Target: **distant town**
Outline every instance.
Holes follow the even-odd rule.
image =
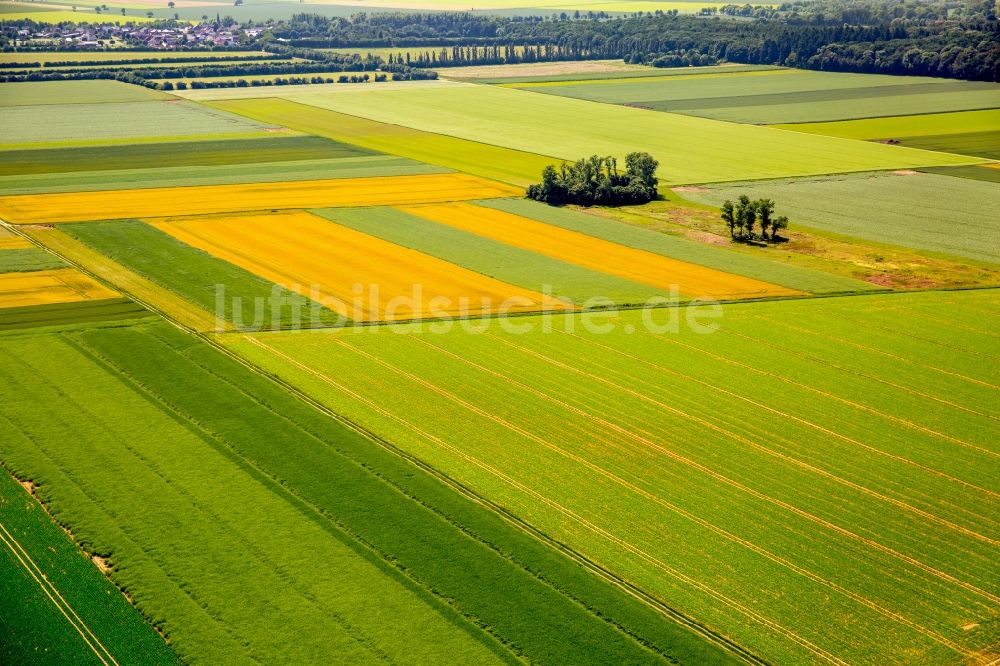
[[[99,16],[94,16],[94,23],[82,23],[54,25],[24,21],[13,31],[4,33],[7,40],[7,49],[57,48],[62,49],[99,50],[111,48],[142,48],[160,50],[195,48],[237,48],[253,42],[266,30],[262,27],[241,27],[230,17],[218,18],[193,25],[174,21],[160,21],[153,23],[102,23]],[[81,18],[91,18],[90,15],[81,14]]]

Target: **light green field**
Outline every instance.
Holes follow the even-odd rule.
[[[744,193],[754,199],[762,197],[773,198],[783,213],[789,216],[792,224],[818,228],[839,234],[1000,264],[1000,218],[989,211],[1000,195],[1000,184],[976,180],[921,173],[907,175],[883,174],[852,175],[824,178],[729,184],[714,186],[703,192],[686,192],[685,196],[696,201],[718,205],[727,199],[735,200]]]
[[[143,87],[110,80],[72,80],[68,81],[49,81],[14,83],[0,83],[0,107],[58,104],[79,104],[144,101],[170,99],[166,94]]]
[[[342,89],[335,93],[292,94],[287,99],[309,105],[430,132],[537,154],[552,154],[563,159],[575,159],[596,153],[624,158],[626,153],[642,149],[661,161],[660,176],[669,183],[692,183],[927,166],[938,166],[977,163],[976,159],[758,127],[747,126],[482,85],[441,82],[416,88],[370,86],[360,90]]]
[[[948,113],[913,115],[832,122],[776,125],[780,128],[804,132],[854,139],[886,139],[900,137],[909,137],[994,131],[1000,128],[1000,109]]]
[[[538,179],[543,168],[557,159],[474,141],[387,124],[281,99],[246,99],[214,102],[210,106],[248,117],[261,122],[282,126],[371,149],[522,186],[526,186]]]
[[[994,343],[1000,293],[987,291],[850,297],[723,306],[715,334],[699,334],[682,322],[677,333],[650,333],[641,312],[511,319],[515,332],[494,321],[434,327],[220,336],[226,345],[400,447],[690,616],[743,643],[770,663],[961,664],[997,641],[996,514],[996,420],[1000,414],[991,384],[1000,366],[979,350]],[[651,324],[666,325],[674,309],[652,312]]]
[[[10,147],[21,146],[26,147],[67,142],[98,143],[117,140],[122,141],[154,137],[207,137],[217,138],[221,135],[244,135],[265,134],[265,127],[239,117],[191,103],[177,103],[169,101],[124,102],[61,104],[48,104],[32,106],[0,107],[0,146]]]

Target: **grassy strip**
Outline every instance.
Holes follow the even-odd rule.
[[[548,285],[553,295],[570,299],[578,305],[593,297],[604,297],[623,304],[639,303],[663,292],[657,288],[581,267],[533,252],[515,247],[391,208],[331,209],[312,211],[334,222],[403,246],[408,247],[505,282],[537,291]]]
[[[66,264],[57,257],[43,250],[36,248],[19,248],[17,249],[0,250],[0,273],[11,272],[22,272],[42,270],[64,267]]]
[[[180,242],[168,235],[137,220],[122,220],[60,225],[61,230],[114,260],[211,312],[215,312],[238,328],[264,330],[291,323],[294,309],[298,309],[304,321],[312,308],[321,307],[309,299],[261,278],[243,269]],[[338,321],[337,314],[322,307],[317,313],[320,321],[331,324]],[[275,319],[271,304],[273,298],[280,298],[282,304]],[[222,310],[218,310],[220,297],[217,289],[224,289],[221,299]]]
[[[0,331],[55,327],[65,328],[83,324],[94,324],[126,321],[150,317],[151,313],[140,305],[126,298],[93,300],[65,303],[48,304],[4,309],[0,310]]]
[[[296,136],[269,139],[265,141],[254,139],[211,141],[187,141],[172,143],[135,143],[113,146],[7,151],[0,166],[0,176],[63,173],[72,172],[198,166],[214,166],[255,163],[329,159],[370,155],[370,151],[317,137]]]
[[[956,177],[996,183],[1000,183],[1000,168],[994,168],[981,165],[976,166],[927,168],[920,169],[921,172],[940,175]]]
[[[0,596],[9,602],[0,604],[0,662],[7,664],[47,663],[107,664],[109,655],[120,663],[177,664],[177,659],[165,643],[121,594],[13,477],[0,466]]]
[[[793,289],[814,293],[829,293],[863,291],[877,289],[874,285],[809,269],[791,266],[702,244],[650,230],[637,227],[565,208],[557,208],[525,200],[504,199],[476,202],[479,205],[520,215],[616,243],[727,272],[754,278]]]
[[[149,329],[156,341],[135,329],[110,331],[88,337],[87,343],[127,373],[140,378],[156,374],[159,399],[197,420],[238,453],[328,516],[427,588],[435,592],[511,648],[536,663],[635,663],[660,661],[656,653],[686,662],[715,663],[728,661],[718,649],[627,596],[519,530],[372,442],[335,424],[270,381],[166,326]],[[386,525],[406,525],[406,530],[386,529]],[[239,422],[224,416],[241,413]]]
[[[135,169],[0,177],[0,194],[38,194],[45,193],[213,185],[374,177],[379,176],[400,176],[445,173],[450,170],[399,157],[374,156],[288,162],[241,164],[203,167],[197,166],[148,169]]]

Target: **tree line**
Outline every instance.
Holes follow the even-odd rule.
[[[735,204],[731,200],[726,200],[721,207],[721,217],[728,228],[732,239],[740,241],[767,240],[769,229],[771,242],[779,240],[778,231],[788,228],[788,218],[784,216],[774,217],[775,204],[771,199],[765,198],[752,200],[746,195],[741,195]],[[761,230],[759,236],[754,230],[759,226]]]
[[[572,163],[564,162],[557,169],[552,164],[543,169],[541,183],[530,185],[526,192],[528,198],[553,205],[574,204],[586,206],[597,205],[614,206],[646,203],[657,198],[658,179],[655,174],[659,164],[650,154],[642,152],[632,152],[626,156],[624,173],[619,172],[616,158],[593,156]]]
[[[817,0],[782,5],[779,9],[744,18],[703,17],[657,12],[602,19],[557,15],[550,17],[505,17],[453,12],[430,14],[360,14],[349,17],[322,17],[301,14],[270,27],[269,38],[289,39],[292,43],[362,48],[417,45],[435,49],[477,45],[493,47],[480,56],[494,62],[499,48],[506,63],[507,45],[528,45],[559,50],[561,57],[570,59],[623,58],[644,63],[681,54],[747,64],[772,64],[822,70],[933,76],[991,81],[1000,81],[1000,28],[992,0],[957,3],[952,0],[901,0],[889,4],[871,0]]]

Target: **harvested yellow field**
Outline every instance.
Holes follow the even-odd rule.
[[[0,273],[0,308],[5,308],[100,299],[117,297],[117,293],[106,288],[78,270],[70,268],[22,273]]]
[[[464,174],[443,174],[224,185],[8,196],[0,197],[0,217],[14,223],[40,223],[216,214],[267,210],[430,203],[492,198],[521,195],[521,190],[503,184]]]
[[[668,290],[674,285],[683,296],[722,299],[747,298],[782,295],[799,295],[803,293],[773,284],[669,258],[649,252],[628,247],[505,212],[464,203],[400,207],[406,212],[498,241],[592,269]]]
[[[310,298],[356,322],[395,321],[433,317],[471,316],[500,312],[527,312],[567,308],[563,302],[468,270],[436,258],[336,224],[304,211],[267,214],[163,219],[148,222],[181,241],[248,270],[261,277]]]

